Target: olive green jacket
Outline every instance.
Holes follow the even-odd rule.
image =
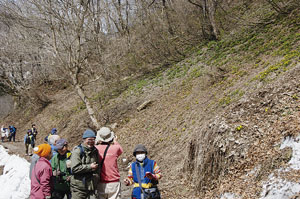
[[[94,191],[97,189],[97,185],[99,180],[99,168],[93,172],[91,167],[91,163],[96,162],[99,166],[99,159],[98,150],[94,147],[90,149],[83,144],[82,145],[83,153],[81,156],[81,150],[79,146],[75,147],[73,150],[71,158],[71,168],[72,172],[71,183],[71,188],[74,189],[82,191]]]

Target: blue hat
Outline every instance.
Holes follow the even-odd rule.
[[[57,130],[58,129],[54,128],[51,130],[51,134],[53,135],[56,134]]]
[[[83,134],[82,138],[84,139],[87,138],[96,138],[95,134],[91,129],[87,129]]]

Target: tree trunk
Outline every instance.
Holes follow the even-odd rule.
[[[74,87],[76,89],[77,93],[81,99],[84,103],[85,105],[91,120],[92,120],[93,125],[98,129],[100,128],[100,125],[95,115],[95,112],[92,106],[92,105],[84,92],[83,88],[81,86],[78,82],[75,74],[71,74],[72,78]]]
[[[218,29],[215,17],[216,13],[217,5],[217,1],[213,0],[211,0],[207,2],[208,6],[208,13],[207,13],[209,16],[210,23],[212,27],[213,31],[213,33],[216,39],[219,39],[219,29]]]
[[[198,2],[197,1],[189,0],[188,1],[188,2],[200,8],[201,10],[201,17],[203,21],[202,29],[204,37],[205,37],[210,40],[217,40],[219,37],[219,32],[215,17],[216,12],[218,4],[218,1],[214,0],[202,0]]]

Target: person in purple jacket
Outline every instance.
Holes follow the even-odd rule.
[[[31,186],[30,199],[50,199],[51,197],[51,193],[53,189],[53,180],[52,176],[53,176],[51,165],[49,161],[50,160],[52,156],[51,147],[49,144],[42,144],[34,148],[34,153],[36,153],[40,157],[36,164],[35,165],[32,170],[31,179]]]

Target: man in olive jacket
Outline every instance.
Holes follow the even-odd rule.
[[[71,178],[71,185],[72,199],[92,199],[96,198],[96,193],[95,193],[99,179],[99,159],[98,152],[94,145],[95,145],[95,138],[96,138],[95,134],[92,130],[88,129],[83,134],[83,140],[82,144],[74,148],[71,158],[71,168],[73,176]]]

